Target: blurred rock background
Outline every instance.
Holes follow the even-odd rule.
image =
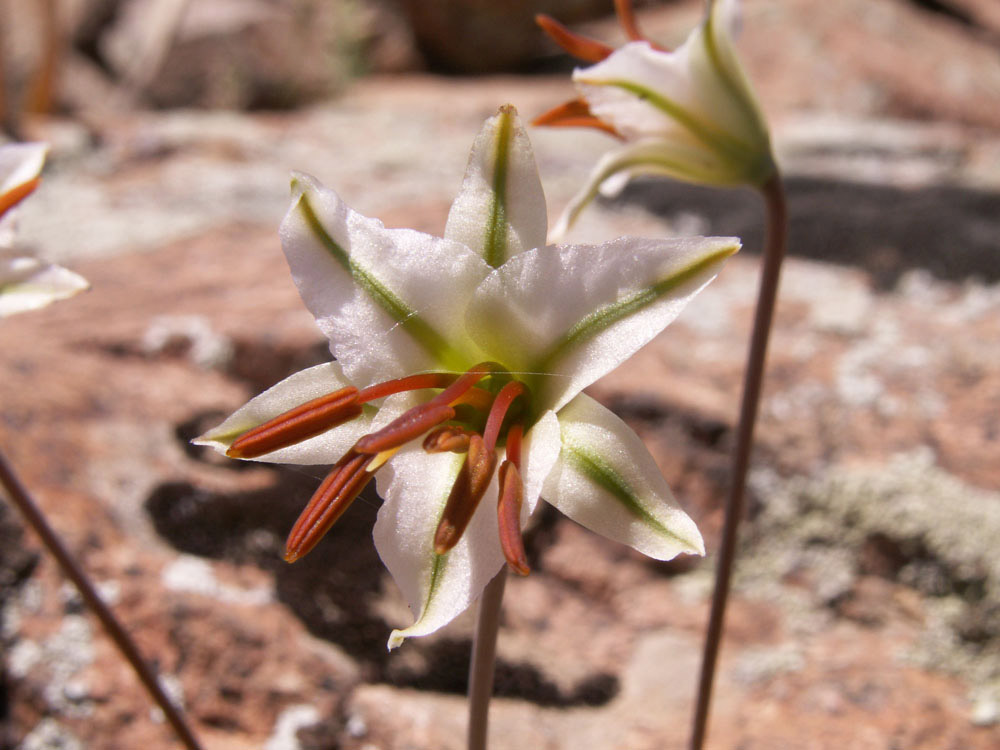
[[[193,449],[187,441],[267,385],[328,355],[288,276],[276,237],[291,168],[313,172],[360,210],[390,224],[439,233],[461,180],[469,146],[483,119],[508,100],[528,119],[570,96],[569,62],[531,24],[544,11],[612,44],[623,40],[606,1],[58,0],[58,35],[46,37],[44,2],[0,1],[4,126],[8,132],[54,143],[44,184],[21,213],[22,242],[90,278],[91,293],[5,322],[0,329],[0,443],[213,748],[461,748],[470,618],[388,656],[384,639],[410,616],[370,544],[377,497],[360,500],[317,551],[292,567],[280,562],[280,542],[324,471],[239,465]],[[772,123],[790,194],[791,254],[784,277],[752,479],[752,501],[714,711],[712,746],[751,748],[993,748],[1000,744],[1000,577],[994,548],[1000,535],[1000,260],[1000,6],[993,0],[746,0],[740,48]],[[543,515],[529,542],[533,576],[511,582],[506,599],[492,728],[494,748],[683,748],[687,735],[761,242],[759,206],[754,196],[645,179],[584,215],[572,238],[595,242],[621,234],[737,234],[746,249],[664,335],[592,391],[641,433],[679,497],[707,533],[708,559],[655,565],[554,515]],[[171,735],[81,603],[6,502],[0,506],[0,749],[172,747]],[[530,129],[553,220],[610,141],[596,133]],[[639,21],[649,37],[676,46],[701,16],[699,0],[641,3]],[[49,87],[41,75],[47,38],[60,50]]]

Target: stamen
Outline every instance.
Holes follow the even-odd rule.
[[[488,488],[496,463],[495,451],[486,449],[483,439],[476,433],[470,437],[469,451],[451,491],[434,537],[435,552],[440,555],[449,551],[457,544],[468,525],[480,501]]]
[[[501,368],[497,364],[490,362],[485,362],[476,365],[463,374],[444,390],[432,399],[429,403],[453,405],[477,383],[484,377]]]
[[[634,41],[645,41],[646,37],[639,30],[631,0],[615,0],[615,7],[618,18],[627,36]]]
[[[454,417],[455,409],[444,403],[435,403],[436,399],[412,408],[382,429],[362,437],[355,445],[353,450],[360,453],[373,455],[402,445],[418,437],[437,425]]]
[[[362,404],[381,398],[403,392],[429,388],[445,388],[455,382],[459,376],[451,373],[423,373],[372,385],[358,392],[358,403]]]
[[[445,452],[464,453],[468,451],[470,439],[474,433],[466,428],[450,425],[445,425],[434,429],[428,433],[423,442],[423,449],[429,453],[441,453]]]
[[[291,564],[312,550],[361,492],[374,475],[365,470],[374,457],[349,451],[335,466],[312,497],[292,528],[286,543],[285,560]]]
[[[551,39],[571,55],[584,61],[594,63],[602,61],[613,53],[613,48],[598,41],[593,40],[573,32],[548,15],[540,14],[535,17],[536,22]]]
[[[591,113],[586,100],[582,99],[574,99],[558,106],[544,113],[533,120],[532,124],[538,126],[563,127],[588,127],[596,129],[621,139],[622,135],[610,124],[598,118]]]
[[[518,468],[512,460],[505,460],[499,469],[499,486],[498,515],[499,537],[504,556],[511,569],[524,577],[530,573],[523,542],[520,525],[520,516],[523,499],[523,485]]]
[[[226,453],[228,457],[250,459],[301,442],[357,417],[362,413],[362,408],[356,397],[358,392],[355,387],[349,386],[340,390],[312,400],[280,415],[252,429],[233,442]]]
[[[39,176],[15,186],[6,192],[0,194],[0,216],[15,206],[34,191],[42,180]]]
[[[511,381],[505,385],[497,395],[491,408],[483,434],[483,437],[487,450],[491,451],[495,450],[497,440],[502,423],[511,405],[516,398],[528,392],[525,385],[519,381]]]
[[[506,441],[505,449],[506,459],[512,462],[520,472],[521,464],[521,449],[523,433],[523,424],[519,423],[515,423],[509,428]]]
[[[459,397],[452,401],[451,405],[456,407],[463,404],[467,404],[480,411],[485,412],[489,410],[493,402],[494,398],[493,394],[479,387],[472,387]]]

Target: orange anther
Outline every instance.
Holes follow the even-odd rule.
[[[292,563],[312,550],[357,497],[375,474],[365,471],[373,456],[360,454],[350,451],[339,461],[314,494],[292,528],[286,543],[285,561]]]
[[[15,186],[4,193],[0,194],[0,216],[15,206],[34,191],[40,183],[41,178],[36,177],[32,179]]]
[[[615,128],[592,114],[587,103],[584,99],[574,99],[552,109],[535,118],[531,124],[538,126],[563,127],[590,127],[614,136],[618,138],[622,137]]]
[[[445,425],[434,429],[428,433],[424,440],[423,445],[424,450],[430,453],[452,452],[461,453],[468,451],[470,438],[474,433],[466,428],[450,425]]]
[[[540,14],[535,17],[536,22],[551,39],[571,55],[584,61],[594,63],[602,61],[613,53],[613,48],[598,41],[593,40],[573,32],[548,15]]]
[[[510,568],[524,577],[530,573],[530,568],[527,562],[520,525],[520,516],[523,499],[523,485],[518,468],[512,461],[506,459],[501,466],[499,472],[498,524],[501,547],[505,558]]]
[[[308,439],[357,417],[362,413],[362,408],[356,399],[357,389],[351,385],[340,390],[312,400],[282,414],[267,422],[252,429],[233,442],[227,451],[228,456],[234,458],[254,458]]]
[[[453,486],[434,537],[435,552],[440,555],[449,551],[457,544],[468,525],[478,505],[489,486],[496,463],[495,451],[487,449],[481,436],[474,434],[470,437],[469,449],[467,456]]]

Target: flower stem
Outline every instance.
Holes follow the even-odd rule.
[[[154,673],[143,659],[136,644],[110,609],[101,598],[84,571],[46,520],[44,515],[17,476],[4,455],[0,451],[0,483],[68,578],[72,581],[84,600],[100,621],[103,627],[123,656],[128,662],[168,721],[187,750],[201,750],[201,746],[184,718],[163,689]]]
[[[706,735],[713,683],[724,624],[725,612],[737,542],[738,526],[743,514],[745,485],[764,374],[766,352],[776,299],[781,266],[787,248],[787,212],[783,185],[779,173],[775,173],[761,188],[767,211],[767,234],[757,303],[744,380],[741,406],[735,444],[732,456],[730,483],[725,510],[725,518],[716,571],[716,578],[709,621],[707,629],[690,746],[691,750],[702,750]]]
[[[486,750],[489,703],[493,692],[494,671],[499,618],[507,575],[506,564],[485,588],[481,597],[473,646],[469,678],[468,699],[469,703],[468,750]]]

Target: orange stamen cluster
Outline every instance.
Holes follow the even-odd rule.
[[[444,389],[428,401],[412,408],[384,427],[361,438],[334,466],[295,523],[286,543],[286,561],[293,562],[308,553],[365,488],[381,465],[403,445],[425,434],[423,446],[428,453],[453,452],[466,454],[435,533],[434,544],[436,554],[446,554],[459,541],[492,480],[497,461],[496,450],[508,412],[518,398],[527,398],[527,388],[517,380],[506,383],[495,396],[488,390],[475,386],[485,377],[500,372],[500,367],[491,363],[481,363],[461,375],[430,373],[388,381],[360,390],[350,386],[307,402],[245,433],[230,445],[226,455],[238,458],[253,458],[304,441],[361,415],[364,403],[398,393],[427,388]],[[499,471],[500,493],[498,508],[501,547],[512,569],[525,576],[529,571],[521,537],[520,518],[523,490],[520,474],[520,452],[523,424],[517,421],[506,429],[506,458]],[[487,415],[482,433],[451,422],[460,403]]]

